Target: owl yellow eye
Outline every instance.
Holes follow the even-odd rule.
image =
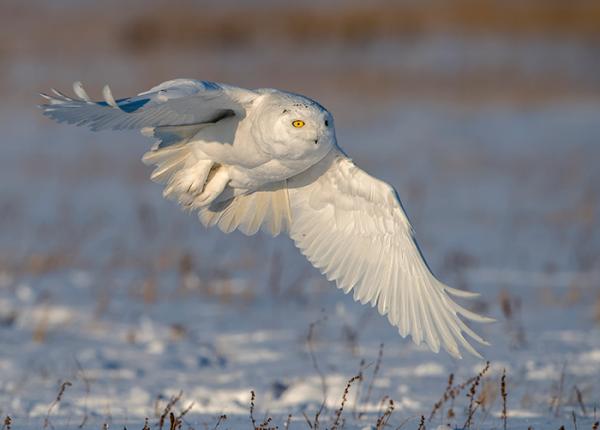
[[[301,120],[294,120],[292,123],[292,125],[296,128],[300,128],[304,126],[305,124],[305,122]]]

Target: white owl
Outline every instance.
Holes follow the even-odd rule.
[[[355,300],[375,306],[404,337],[410,334],[417,345],[424,341],[436,353],[441,347],[454,357],[461,357],[459,346],[479,356],[465,338],[463,332],[483,345],[487,343],[467,326],[459,317],[481,322],[493,321],[457,305],[449,296],[472,297],[476,294],[448,287],[436,279],[428,267],[415,240],[413,231],[396,192],[391,186],[369,175],[354,165],[337,145],[332,115],[318,103],[302,96],[272,89],[251,90],[204,81],[178,79],[163,83],[134,97],[115,100],[108,87],[103,88],[105,101],[92,102],[80,83],[73,84],[77,98],[72,98],[53,90],[55,96],[41,95],[48,100],[42,107],[45,115],[59,122],[88,126],[93,130],[108,129],[137,129],[158,141],[143,158],[143,162],[157,166],[150,179],[165,184],[163,196],[177,200],[184,208],[197,211],[204,226],[218,226],[225,234],[237,229],[250,236],[261,228],[274,236],[286,232],[310,262],[346,293],[352,291]]]

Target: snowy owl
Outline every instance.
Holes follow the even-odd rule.
[[[205,81],[178,79],[163,83],[137,96],[115,100],[108,85],[103,88],[104,101],[92,101],[78,81],[73,86],[76,99],[54,90],[52,96],[41,94],[47,100],[41,107],[45,115],[57,121],[88,127],[93,130],[110,129],[136,129],[158,141],[143,157],[143,162],[156,166],[150,179],[165,185],[163,195],[176,201],[186,209],[198,212],[200,221],[206,226],[216,226],[226,234],[236,229],[251,236],[261,228],[272,235],[287,233],[303,255],[331,281],[346,293],[353,291],[354,300],[376,307],[405,338],[409,333],[417,346],[424,342],[436,353],[441,347],[454,357],[461,358],[461,347],[479,357],[478,353],[465,338],[464,333],[481,344],[488,344],[464,323],[460,317],[479,322],[493,321],[457,305],[450,296],[469,298],[477,294],[452,288],[440,282],[431,272],[416,242],[412,229],[395,189],[358,168],[337,145],[333,117],[322,105],[304,96],[272,89],[251,90]]]

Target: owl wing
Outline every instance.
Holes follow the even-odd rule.
[[[176,79],[161,84],[136,96],[115,100],[109,87],[105,86],[103,90],[104,101],[92,101],[79,81],[72,85],[77,98],[67,96],[53,89],[53,95],[40,94],[48,101],[40,106],[45,115],[57,121],[83,126],[87,126],[93,130],[112,129],[120,130],[127,129],[140,129],[167,126],[181,126],[215,122],[228,116],[237,115],[241,117],[245,116],[247,109],[257,95],[254,91],[217,83],[187,79]]]
[[[471,297],[477,294],[451,288],[438,281],[431,272],[415,240],[414,233],[396,192],[391,186],[369,175],[354,165],[352,161],[338,151],[333,151],[325,159],[305,172],[287,181],[291,212],[290,236],[309,261],[346,293],[353,291],[354,299],[377,307],[380,314],[387,315],[389,322],[399,329],[401,336],[411,335],[414,342],[419,345],[423,340],[435,353],[442,348],[455,357],[461,357],[459,345],[480,358],[478,353],[464,337],[463,333],[482,344],[488,344],[461,320],[460,316],[478,322],[494,321],[478,315],[453,302],[450,296]]]

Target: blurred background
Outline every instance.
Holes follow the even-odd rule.
[[[273,87],[303,94],[322,102],[335,116],[339,143],[360,167],[396,186],[434,272],[449,284],[483,293],[473,307],[500,320],[479,330],[495,344],[484,352],[497,368],[508,367],[523,380],[512,400],[524,418],[544,416],[558,404],[580,403],[571,390],[576,385],[590,411],[600,369],[600,65],[600,2],[592,0],[473,0],[284,2],[227,0],[212,3],[185,1],[4,0],[0,4],[0,126],[1,132],[0,185],[0,413],[35,420],[50,414],[49,407],[62,381],[73,382],[60,407],[50,411],[76,424],[88,415],[102,421],[153,415],[154,403],[181,389],[193,401],[196,414],[246,414],[248,392],[253,386],[273,413],[303,410],[320,401],[321,391],[305,345],[309,324],[328,315],[315,344],[333,389],[339,392],[362,358],[374,360],[383,341],[390,356],[377,394],[397,398],[409,417],[429,408],[442,391],[449,371],[467,374],[475,367],[429,354],[402,339],[373,310],[360,307],[329,284],[296,252],[289,240],[206,231],[195,218],[161,197],[161,188],[148,180],[150,170],[139,161],[151,142],[134,133],[95,133],[50,122],[35,107],[51,86],[69,92],[72,82],[80,79],[94,98],[108,82],[117,98],[139,93],[162,81],[185,76],[253,88]],[[425,360],[432,362],[421,374],[405,370]]]

